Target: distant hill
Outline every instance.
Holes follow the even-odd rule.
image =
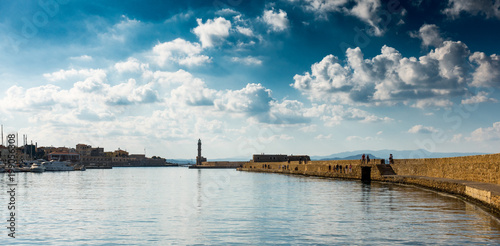
[[[441,152],[431,152],[421,149],[417,150],[376,150],[378,151],[370,150],[363,150],[344,152],[339,153],[326,156],[311,156],[311,160],[338,160],[350,158],[351,159],[360,159],[363,153],[369,153],[371,159],[376,159],[379,157],[386,159],[388,159],[389,155],[393,154],[394,159],[401,159],[424,158],[440,158],[451,157],[466,156],[477,155],[490,154],[490,153],[468,152],[447,152],[449,153]]]
[[[355,155],[344,157],[337,157],[331,158],[317,159],[319,160],[358,160],[362,159],[362,154],[357,154],[359,155]],[[377,157],[370,153],[368,153],[370,159],[382,159],[384,158]],[[312,159],[315,160],[317,160],[316,159]]]

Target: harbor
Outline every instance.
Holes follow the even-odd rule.
[[[130,154],[126,151],[119,148],[114,151],[106,151],[101,147],[94,147],[84,144],[77,144],[75,148],[65,147],[51,147],[38,146],[38,144],[28,143],[28,139],[26,135],[22,135],[23,143],[21,146],[15,145],[4,146],[3,139],[0,148],[0,172],[34,172],[38,173],[56,171],[84,171],[87,169],[111,169],[114,167],[168,167],[179,166],[175,163],[169,163],[163,158],[155,156],[150,158],[143,154]],[[12,164],[10,168],[5,164],[12,161]],[[13,143],[17,143],[17,133],[14,140]],[[9,157],[15,157],[11,161]],[[2,137],[3,135],[3,125],[2,127]]]
[[[0,51],[0,215],[1,224],[0,245],[302,245],[306,246],[327,245],[500,245],[500,4],[500,0],[416,0],[324,0],[244,1],[238,0],[190,1],[95,1],[42,0],[36,1],[0,1]]]

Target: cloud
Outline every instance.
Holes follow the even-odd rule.
[[[382,19],[379,17],[378,12],[381,6],[380,0],[358,0],[355,6],[348,12],[352,15],[357,17],[366,23],[368,23],[372,28],[372,34],[376,36],[381,36],[384,32],[379,25],[381,23]]]
[[[284,31],[289,28],[289,21],[286,12],[280,9],[277,11],[274,10],[274,8],[270,10],[265,10],[263,14],[262,19],[266,24],[270,26],[271,30],[276,32],[280,32]]]
[[[253,65],[262,65],[262,60],[259,59],[251,56],[249,56],[242,58],[238,57],[234,57],[231,59],[234,63],[235,62],[250,66]]]
[[[104,42],[109,42],[111,41],[123,43],[127,41],[129,36],[131,36],[135,31],[139,29],[142,25],[141,21],[134,19],[130,19],[126,16],[122,14],[122,20],[109,28],[105,33],[100,34],[101,40],[102,38]]]
[[[270,104],[272,100],[271,94],[271,90],[267,89],[260,84],[251,83],[246,85],[246,87],[240,90],[228,90],[223,93],[221,97],[217,98],[214,102],[216,109],[229,112],[242,113],[249,116],[255,116],[259,115],[266,114],[270,111]]]
[[[196,119],[195,128],[196,133],[200,134],[201,133],[207,133],[220,134],[224,132],[224,124],[222,121],[216,120],[208,120],[201,118]]]
[[[158,65],[163,66],[169,61],[177,63],[181,65],[191,66],[195,66],[200,65],[211,62],[211,59],[207,56],[200,54],[203,50],[199,43],[192,43],[180,38],[178,38],[172,41],[161,43],[154,46],[152,50],[152,57]]]
[[[298,4],[303,7],[306,11],[314,13],[317,19],[328,19],[328,13],[337,13],[354,16],[355,17],[367,24],[372,28],[368,31],[370,35],[381,36],[385,33],[386,29],[384,21],[380,14],[384,11],[381,11],[382,4],[380,0],[357,0],[353,1],[349,0],[290,0],[288,1],[294,4]],[[402,16],[406,12],[403,8],[402,11],[398,10]],[[388,18],[385,15],[384,18]]]
[[[265,123],[284,124],[294,124],[309,123],[311,119],[307,115],[307,109],[305,108],[303,103],[296,100],[283,100],[282,102],[274,101],[270,101],[270,119]]]
[[[62,69],[56,72],[43,74],[43,78],[44,77],[49,81],[55,82],[56,81],[75,79],[78,79],[90,77],[106,77],[106,72],[102,69],[83,69],[77,70],[73,68],[68,70],[64,70]]]
[[[487,141],[500,140],[500,122],[497,122],[493,123],[492,127],[484,128],[479,128],[472,132],[469,138],[465,138],[469,141],[473,141],[480,142]]]
[[[348,141],[369,141],[376,140],[375,138],[371,137],[367,137],[353,136],[349,136],[345,139]]]
[[[436,132],[439,132],[433,127],[429,127],[421,125],[416,125],[414,126],[408,130],[408,133],[419,134],[428,134]]]
[[[442,11],[445,15],[453,19],[458,18],[462,12],[464,12],[474,16],[479,15],[483,15],[487,18],[496,18],[500,19],[500,0],[477,0],[473,1],[467,0],[449,0],[447,8]]]
[[[70,58],[71,60],[82,61],[89,61],[93,60],[92,56],[86,55],[81,55],[83,56],[71,57]]]
[[[58,100],[61,95],[61,88],[57,86],[50,84],[45,85],[26,89],[22,87],[18,86],[13,86],[7,89],[6,93],[6,97],[0,101],[3,107],[7,109],[12,110],[30,112],[45,109],[50,109]]]
[[[217,91],[206,87],[205,82],[198,78],[197,78],[186,72],[182,80],[182,84],[176,88],[171,91],[171,96],[173,101],[183,102],[187,105],[192,106],[210,106],[214,105],[214,101],[217,95]]]
[[[455,134],[450,141],[452,143],[460,143],[462,141],[463,135],[461,134]]]
[[[143,64],[138,60],[135,58],[132,57],[128,59],[124,62],[119,62],[115,64],[115,68],[119,73],[130,72],[136,72],[143,71],[147,69],[148,69],[148,64]]]
[[[411,106],[415,108],[420,108],[422,109],[432,107],[444,108],[448,108],[452,106],[454,104],[448,99],[439,99],[432,98],[428,99],[425,99],[417,100],[417,102],[412,105]]]
[[[488,56],[482,52],[476,52],[469,58],[472,63],[479,65],[473,74],[473,79],[471,85],[478,87],[500,87],[500,56],[495,54]]]
[[[197,35],[199,39],[202,44],[203,48],[208,48],[213,47],[222,43],[229,35],[229,31],[231,28],[231,22],[222,17],[219,17],[212,20],[208,20],[204,24],[201,19],[197,19],[198,26],[192,30]]]
[[[332,139],[332,134],[325,135],[321,134],[319,136],[318,134],[315,138],[315,139],[320,140],[327,140]]]
[[[279,135],[273,135],[269,137],[259,137],[260,142],[269,143],[273,142],[277,140],[284,140],[286,141],[295,139],[293,138],[295,137],[285,134],[283,134]]]
[[[159,96],[156,90],[153,87],[151,82],[145,85],[137,85],[135,79],[129,79],[126,83],[122,83],[111,87],[109,91],[105,100],[107,104],[112,105],[119,105],[123,106],[138,103],[153,103],[159,101]]]
[[[238,32],[247,36],[252,37],[254,36],[254,33],[253,33],[252,29],[251,29],[247,27],[245,27],[237,26],[236,28]]]
[[[356,108],[347,108],[342,105],[334,105],[323,104],[319,105],[315,105],[311,108],[304,109],[304,117],[320,118],[325,124],[325,126],[335,126],[341,124],[341,122],[345,120],[350,121],[357,121],[363,123],[389,122],[394,120],[388,117],[379,117],[366,111]]]
[[[219,10],[215,12],[215,15],[227,16],[234,15],[238,15],[241,13],[232,9],[226,8],[223,9]]]
[[[442,46],[430,51],[427,55],[417,58],[413,57],[405,58],[395,49],[387,46],[383,46],[380,54],[370,59],[365,59],[360,48],[346,49],[346,61],[340,61],[336,56],[328,55],[321,61],[311,66],[311,72],[294,76],[294,82],[291,86],[305,94],[313,101],[326,101],[347,104],[364,104],[368,103],[378,105],[383,104],[406,103],[423,100],[421,105],[426,105],[425,100],[432,100],[439,103],[433,105],[442,105],[445,100],[450,97],[463,95],[466,91],[465,87],[470,65],[468,61],[469,51],[466,45],[461,42],[445,41]]]
[[[440,32],[439,27],[438,27],[434,24],[424,24],[419,30],[418,32],[411,32],[410,35],[411,37],[418,38],[422,40],[422,46],[427,47],[431,46],[436,47],[440,47],[443,43],[443,39]]]
[[[305,133],[314,132],[318,131],[317,130],[317,125],[315,124],[310,124],[312,125],[308,125],[301,128],[298,130],[303,132]]]
[[[460,102],[463,104],[476,104],[486,102],[498,102],[496,99],[487,97],[489,94],[487,92],[481,91],[475,95],[470,97],[471,98],[464,99]]]

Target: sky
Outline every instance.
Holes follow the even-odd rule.
[[[6,133],[17,132],[40,146],[60,146],[73,147],[80,142],[110,151],[120,148],[131,153],[168,158],[194,159],[197,153],[197,140],[202,139],[204,156],[209,158],[249,157],[257,153],[327,155],[344,151],[393,149],[398,150],[424,149],[431,152],[477,152],[498,153],[500,144],[500,46],[500,0],[391,1],[369,0],[291,0],[267,1],[256,0],[172,1],[118,1],[43,0],[39,1],[0,1],[0,121]]]

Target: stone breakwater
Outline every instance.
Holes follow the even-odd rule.
[[[369,176],[372,180],[376,181],[415,185],[455,195],[459,197],[487,208],[491,213],[500,218],[500,154],[445,158],[411,159],[395,159],[393,164],[379,164],[381,160],[373,160],[368,164],[362,164],[360,160],[315,161],[301,162],[296,161],[286,162],[247,162],[238,170],[243,171],[264,172],[290,174],[361,180],[362,176],[362,169],[370,171]]]

